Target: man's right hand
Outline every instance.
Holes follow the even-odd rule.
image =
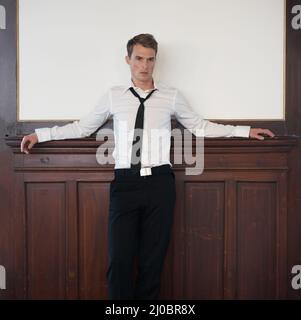
[[[27,154],[29,154],[29,150],[37,143],[38,143],[38,137],[36,133],[32,133],[32,134],[24,136],[21,143],[21,152],[23,152]]]

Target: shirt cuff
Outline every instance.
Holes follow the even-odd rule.
[[[234,133],[234,137],[244,137],[248,138],[249,136],[251,127],[249,126],[235,126]]]
[[[39,144],[41,142],[50,141],[51,139],[51,133],[50,128],[37,128],[39,129],[35,129],[35,133],[37,134]]]

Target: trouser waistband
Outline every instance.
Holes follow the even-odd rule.
[[[158,166],[154,167],[150,167],[142,168],[141,167],[140,172],[134,172],[131,168],[121,169],[116,169],[114,170],[115,176],[141,176],[158,175],[172,172],[172,169],[170,165],[169,164],[165,164],[163,165]]]

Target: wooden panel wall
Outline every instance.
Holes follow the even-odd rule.
[[[287,178],[289,153],[297,139],[281,138],[273,140],[249,142],[245,139],[215,139],[205,145],[205,172],[199,176],[187,176],[183,166],[175,166],[176,177],[177,199],[172,237],[162,277],[161,297],[165,299],[274,299],[287,297],[287,249],[286,242],[287,220]],[[15,190],[19,196],[14,213],[14,224],[16,229],[14,271],[18,276],[15,282],[17,296],[28,299],[41,298],[70,299],[107,299],[106,275],[107,265],[107,226],[109,199],[109,183],[113,178],[112,167],[101,167],[97,165],[95,153],[99,143],[90,139],[87,147],[83,140],[77,141],[51,142],[40,144],[28,155],[21,154],[19,150],[20,137],[6,140],[14,152]],[[63,155],[68,155],[73,161],[65,161]]]
[[[299,146],[291,154],[291,161],[290,166],[291,168],[289,186],[289,205],[288,228],[288,269],[290,273],[294,265],[301,265],[301,256],[300,252],[301,242],[301,234],[300,230],[301,222],[301,161],[301,145],[300,141],[301,131],[301,48],[301,28],[296,30],[292,28],[292,19],[296,15],[292,13],[292,8],[301,4],[301,0],[287,0],[287,19],[286,23],[287,27],[286,36],[286,116],[286,123],[289,134],[293,134],[299,136]],[[301,299],[301,290],[293,290],[289,281],[291,277],[288,275],[288,297],[292,299]]]

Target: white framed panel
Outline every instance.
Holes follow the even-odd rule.
[[[160,44],[154,78],[180,89],[195,110],[206,119],[230,119],[275,120],[284,119],[285,17],[285,0],[177,0],[154,0],[150,2],[145,0],[19,0],[18,9],[18,121],[75,120],[86,114],[97,102],[99,98],[110,86],[127,82],[130,78],[130,71],[124,60],[127,40],[139,33],[152,33]]]

